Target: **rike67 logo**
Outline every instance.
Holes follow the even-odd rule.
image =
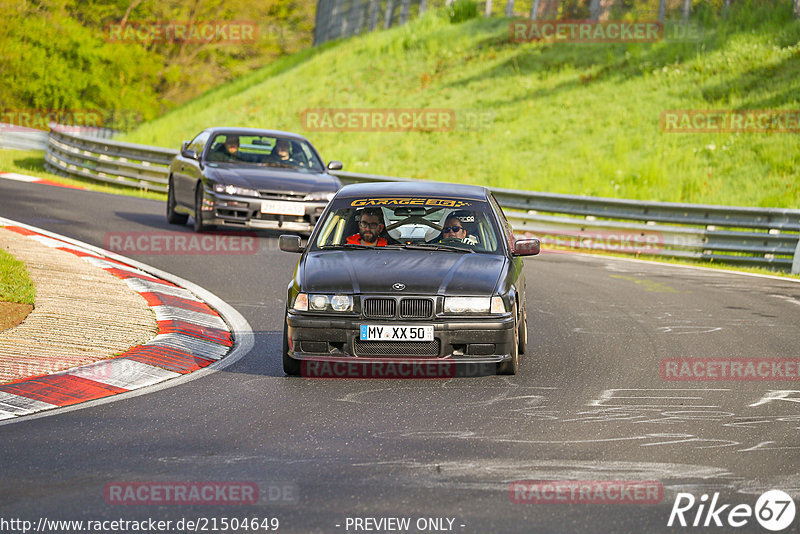
[[[778,490],[770,490],[761,495],[757,500],[754,508],[747,504],[740,504],[733,506],[729,504],[719,504],[719,493],[714,493],[710,501],[708,494],[703,494],[698,501],[691,493],[678,493],[670,514],[667,526],[695,527],[726,526],[737,528],[747,525],[754,517],[761,526],[770,531],[782,531],[792,525],[795,517],[795,504],[792,498],[785,492]]]

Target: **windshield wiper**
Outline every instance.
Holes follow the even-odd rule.
[[[435,250],[442,251],[465,252],[471,253],[476,252],[469,248],[452,245],[448,245],[432,243],[413,243],[409,244],[400,244],[404,248],[416,250]]]
[[[377,247],[368,245],[358,244],[333,244],[331,245],[325,245],[318,247],[322,250],[345,249],[368,249],[385,248],[383,247]]]

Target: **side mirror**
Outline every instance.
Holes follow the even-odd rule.
[[[522,239],[515,242],[512,254],[515,256],[530,256],[539,254],[540,250],[540,240],[533,238],[535,239]]]
[[[281,235],[279,238],[279,246],[280,250],[287,252],[291,252],[300,253],[304,251],[304,247],[301,246],[301,240],[299,236],[293,235]]]
[[[189,141],[184,141],[181,150],[181,155],[187,158],[197,160],[199,161],[199,154],[195,150],[191,150],[187,148]]]
[[[333,160],[328,163],[327,168],[329,170],[342,170],[343,166],[342,162],[340,161]]]

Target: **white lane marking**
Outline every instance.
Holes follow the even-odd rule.
[[[6,392],[0,391],[0,411],[11,413],[13,415],[27,415],[38,411],[58,407],[56,405]]]
[[[160,293],[168,295],[180,297],[188,300],[199,301],[197,297],[190,292],[182,288],[167,285],[136,278],[128,278],[123,280],[131,289],[140,293]]]
[[[154,346],[161,346],[173,348],[186,352],[208,358],[218,360],[224,356],[229,350],[228,346],[215,343],[184,334],[176,333],[158,334],[156,337],[144,344],[145,347]]]
[[[23,182],[34,183],[42,180],[42,178],[34,177],[20,174],[16,173],[0,173],[0,178]]]
[[[166,380],[179,377],[179,373],[125,358],[115,358],[97,362],[68,371],[64,373],[128,390],[132,390],[151,385]]]
[[[172,320],[181,320],[207,327],[228,330],[227,326],[223,320],[218,316],[205,313],[188,310],[171,306],[161,305],[150,308],[155,312],[157,321]]]
[[[770,296],[784,300],[796,305],[800,306],[800,300],[799,300],[795,298],[783,295],[775,294],[770,294]]]

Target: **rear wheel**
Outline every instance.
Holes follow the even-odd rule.
[[[188,220],[188,215],[177,213],[175,210],[176,202],[174,192],[174,187],[172,178],[170,177],[168,188],[167,211],[167,221],[171,224],[184,225]]]
[[[215,229],[213,225],[204,225],[202,219],[202,205],[204,193],[202,184],[198,183],[195,198],[194,222],[193,227],[195,232],[199,233]]]
[[[505,361],[497,364],[497,373],[505,375],[514,375],[517,373],[519,365],[519,339],[518,330],[519,326],[516,319],[517,317],[516,306],[514,310],[515,324],[514,333],[510,360]]]
[[[300,362],[290,357],[288,353],[289,352],[288,339],[288,326],[285,320],[286,315],[284,315],[283,338],[282,356],[284,373],[291,376],[296,376],[300,374]]]

